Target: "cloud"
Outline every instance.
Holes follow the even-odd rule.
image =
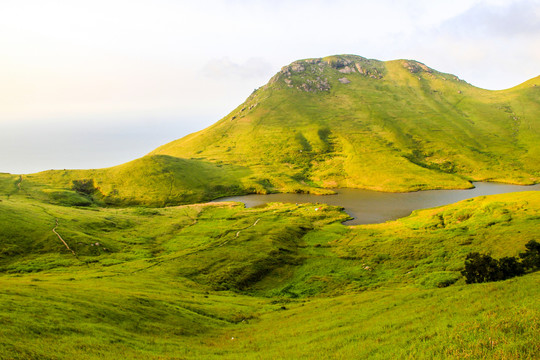
[[[401,43],[392,47],[392,55],[398,52],[400,57],[417,59],[438,70],[454,74],[476,86],[489,89],[498,89],[509,88],[538,75],[540,58],[540,52],[534,44],[540,44],[540,0],[482,0],[464,8],[442,22],[419,28],[411,35],[403,37]]]
[[[229,58],[225,57],[220,59],[212,59],[202,69],[204,75],[216,79],[224,79],[237,78],[246,79],[268,77],[274,68],[266,61],[260,58],[250,58],[243,63],[239,64],[232,61]]]
[[[540,1],[536,0],[522,0],[503,5],[494,5],[483,2],[472,7],[466,11],[446,21],[441,25],[441,29],[446,32],[451,32],[465,36],[484,36],[489,37],[493,36],[506,37],[537,35],[540,33]]]

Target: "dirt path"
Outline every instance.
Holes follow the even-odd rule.
[[[236,233],[235,238],[238,238],[241,232],[250,228],[256,225],[260,220],[260,218],[258,218],[253,224],[242,229],[241,229]],[[230,239],[229,239],[217,246],[218,247],[220,247],[224,245],[230,241]]]
[[[21,185],[23,178],[22,174],[21,176],[20,174],[19,183],[18,181],[17,185],[19,192],[21,189]]]
[[[69,251],[71,251],[74,256],[77,257],[76,253],[73,251],[63,239],[60,235],[56,230],[59,224],[58,218],[56,218],[56,224],[54,228],[52,230],[62,242]]]
[[[191,252],[185,253],[181,255],[166,259],[157,262],[145,268],[138,269],[131,272],[132,273],[134,273],[142,271],[147,270],[160,264],[166,262],[164,261],[169,261],[176,260],[185,256],[192,255],[200,252],[205,251],[212,247],[213,246],[207,246],[203,248],[195,250]],[[236,234],[235,238],[239,238],[240,232],[250,228],[256,225],[261,219],[262,218],[258,218],[254,223],[244,228],[239,230]],[[229,239],[215,247],[219,247],[218,248],[224,245],[230,241],[230,239]],[[197,223],[197,219],[192,217],[188,215],[188,217],[192,218],[194,220],[193,224],[187,226],[191,226]]]
[[[254,226],[260,221],[260,218],[258,219],[251,225],[243,229],[239,230],[236,234],[236,238],[238,237],[241,231],[245,230]]]

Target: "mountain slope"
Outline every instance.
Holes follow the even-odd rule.
[[[53,185],[66,190],[74,179],[93,179],[96,187],[95,198],[113,203],[177,204],[204,200],[238,193],[274,191],[328,193],[328,188],[339,187],[362,188],[385,191],[410,191],[439,188],[471,188],[470,181],[497,181],[510,183],[531,184],[540,180],[540,76],[513,88],[500,91],[490,91],[477,88],[449,74],[444,74],[413,60],[378,61],[350,55],[296,61],[285,67],[264,86],[258,89],[242,104],[221,120],[208,128],[162,146],[141,159],[113,168],[88,171],[55,171],[35,174],[27,178],[31,183]]]
[[[540,165],[535,160],[538,153],[537,142],[540,138],[540,86],[540,78],[533,79],[519,87],[504,91],[489,91],[476,88],[451,75],[440,73],[418,62],[402,60],[383,62],[352,56],[337,56],[327,58],[298,61],[282,69],[267,85],[253,93],[246,102],[214,126],[156,149],[153,153],[245,164],[249,167],[262,166],[264,172],[272,171],[272,179],[304,180],[323,187],[332,186],[361,187],[379,190],[404,191],[440,187],[468,187],[466,180],[495,180],[508,182],[529,183],[539,180]],[[277,189],[284,185],[275,180]]]
[[[193,203],[207,201],[226,194],[238,194],[245,191],[237,180],[250,173],[250,169],[235,165],[224,165],[202,160],[186,159],[164,155],[154,155],[143,157],[125,164],[105,169],[89,170],[80,170],[48,171],[23,177],[22,188],[30,190],[34,197],[43,197],[47,195],[40,191],[39,183],[55,187],[57,191],[73,187],[73,182],[90,180],[92,188],[87,193],[97,202],[111,205],[124,204],[144,204],[156,206],[163,206],[181,203]]]

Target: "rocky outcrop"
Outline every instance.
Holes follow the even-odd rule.
[[[344,67],[338,70],[341,73],[348,74],[356,71],[354,67],[351,67],[347,65],[347,66]]]
[[[402,61],[402,66],[412,73],[418,73],[423,71],[428,73],[432,73],[434,71],[422,63],[421,63],[414,61]]]
[[[369,68],[364,66],[364,68],[360,63],[356,63],[355,66],[359,74],[376,79],[381,79],[383,76],[381,72],[376,68]]]
[[[283,67],[278,74],[271,79],[270,84],[277,82],[281,79],[288,88],[295,88],[302,91],[311,92],[330,91],[330,85],[327,77],[323,76],[324,68],[321,63],[321,59],[308,59],[306,60],[296,61],[287,66]]]
[[[271,80],[269,84],[280,82],[286,87],[308,92],[315,92],[330,91],[332,79],[336,80],[344,84],[350,83],[352,78],[344,77],[341,74],[356,74],[374,79],[382,79],[385,72],[385,64],[376,60],[370,60],[359,56],[347,55],[333,56],[323,58],[316,58],[296,61],[287,66],[283,67]]]
[[[305,67],[300,63],[296,62],[292,64],[291,64],[289,68],[292,72],[301,72],[305,71]]]

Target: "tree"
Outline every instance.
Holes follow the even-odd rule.
[[[73,190],[86,195],[90,195],[94,193],[96,190],[93,179],[82,179],[80,180],[73,180],[72,183],[73,184],[72,189]]]
[[[505,257],[497,260],[488,255],[482,254],[476,252],[468,254],[465,261],[465,269],[461,272],[466,278],[466,284],[505,280],[517,276],[521,276],[527,271],[535,271],[540,269],[540,244],[533,239],[525,245],[526,251],[519,254],[519,257]]]

